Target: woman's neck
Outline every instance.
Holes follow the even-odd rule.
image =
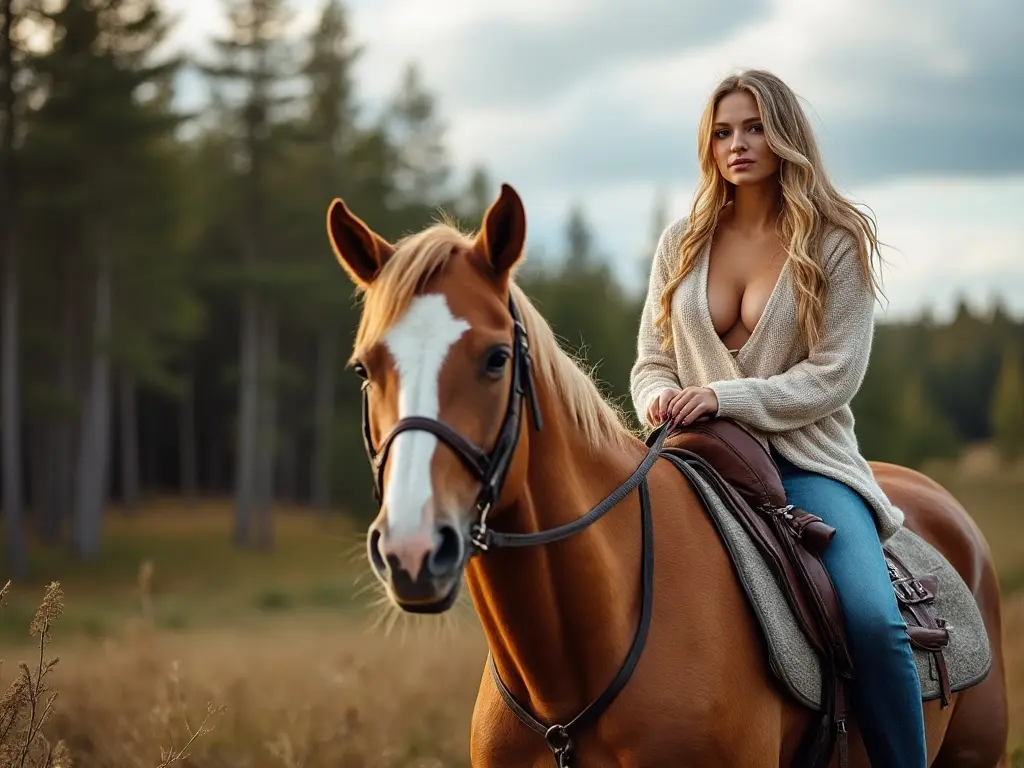
[[[753,234],[774,232],[779,214],[782,209],[782,199],[781,188],[775,176],[758,184],[736,186],[730,219],[732,226],[739,232]]]
[[[521,704],[543,720],[573,716],[602,691],[623,661],[635,634],[639,615],[640,517],[635,491],[595,524],[564,541],[544,546],[486,553],[474,560],[467,569],[468,585],[499,674]],[[525,492],[513,507],[490,519],[496,529],[522,532],[545,530],[571,522],[601,501],[629,476],[646,453],[639,440],[634,451],[624,451],[610,445],[597,450],[586,444],[578,429],[546,416],[543,432],[530,432],[530,456]]]

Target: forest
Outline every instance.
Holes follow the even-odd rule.
[[[436,94],[411,60],[387,105],[373,112],[366,107],[353,71],[361,52],[341,0],[326,0],[312,33],[295,38],[289,28],[293,11],[284,0],[224,1],[230,25],[208,59],[158,56],[173,22],[154,0],[93,0],[55,4],[39,0],[3,0],[0,24],[0,252],[2,256],[2,379],[4,575],[23,574],[29,547],[67,547],[82,561],[101,553],[106,515],[134,515],[146,498],[175,495],[189,504],[208,497],[229,498],[233,509],[232,541],[239,548],[271,549],[275,538],[273,505],[284,502],[365,520],[373,512],[369,472],[359,435],[359,381],[345,365],[358,311],[357,299],[331,253],[323,223],[328,202],[338,196],[389,240],[417,230],[445,212],[472,230],[502,183],[484,167],[455,168]],[[929,459],[958,457],[970,444],[992,444],[1007,463],[1024,457],[1024,320],[999,307],[983,315],[962,302],[952,321],[879,322],[869,372],[854,406],[860,443],[867,457],[918,466]],[[579,355],[629,419],[628,380],[643,297],[618,284],[580,201],[567,209],[561,252],[527,260],[520,280],[570,350]],[[185,69],[201,73],[212,97],[200,111],[182,112],[175,98]],[[652,188],[651,247],[669,215]]]

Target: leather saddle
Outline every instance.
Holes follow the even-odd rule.
[[[688,463],[708,482],[758,547],[779,584],[803,632],[819,657],[822,673],[822,714],[808,730],[794,766],[828,766],[833,751],[838,745],[840,766],[847,764],[846,719],[847,686],[855,674],[847,643],[844,617],[838,595],[821,559],[836,531],[818,516],[788,503],[779,470],[764,446],[743,425],[729,419],[714,418],[674,429],[661,452]],[[933,576],[912,574],[890,551],[885,552],[892,586],[908,620],[908,632],[912,644],[933,654],[939,671],[943,707],[948,704],[950,687],[943,651],[950,641],[944,622],[933,615],[929,603],[935,599],[936,581]]]

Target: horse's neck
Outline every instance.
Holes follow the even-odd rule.
[[[500,675],[516,696],[541,717],[569,717],[600,693],[621,664],[636,631],[639,608],[640,542],[639,502],[635,491],[596,523],[567,540],[549,545],[488,553],[475,560],[470,569],[469,587]],[[525,495],[515,505],[491,520],[496,530],[533,531],[553,528],[574,520],[601,501],[628,477],[645,454],[642,444],[628,452],[614,445],[595,451],[584,444],[578,430],[558,418],[546,415],[543,432],[530,431],[530,455]]]

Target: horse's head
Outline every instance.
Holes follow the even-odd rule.
[[[525,334],[514,301],[511,274],[523,251],[526,225],[522,202],[511,186],[503,185],[474,238],[440,223],[393,244],[380,237],[336,198],[328,209],[328,235],[339,261],[365,298],[351,362],[364,381],[364,438],[373,468],[380,512],[368,531],[369,563],[395,605],[412,612],[443,612],[454,603],[480,518],[524,482],[523,437],[533,392]]]

